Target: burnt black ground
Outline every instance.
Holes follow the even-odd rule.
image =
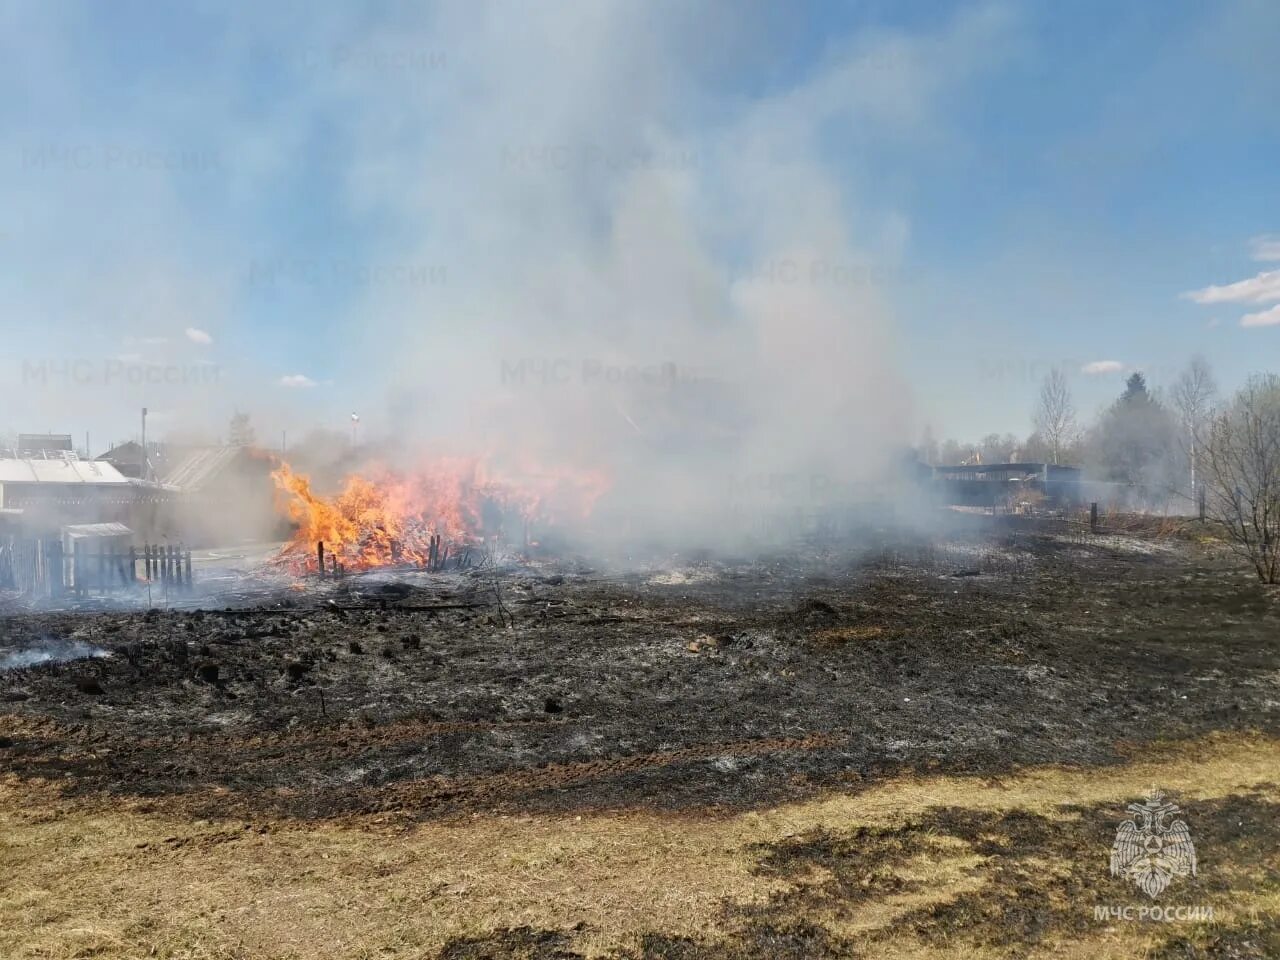
[[[730,808],[768,804],[837,784],[847,789],[903,769],[999,773],[1027,763],[1112,763],[1151,742],[1226,730],[1280,731],[1280,603],[1224,552],[1192,543],[1001,529],[940,545],[902,538],[858,551],[806,549],[754,560],[681,562],[618,577],[545,561],[492,574],[350,578],[338,594],[288,594],[289,608],[239,612],[184,611],[16,614],[0,620],[0,650],[20,649],[51,636],[101,645],[112,657],[0,673],[0,772],[61,780],[72,793],[187,797],[198,810],[323,817],[378,810],[418,819],[477,809]],[[436,611],[397,609],[437,603],[477,605]]]

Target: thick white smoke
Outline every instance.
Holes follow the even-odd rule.
[[[891,317],[881,290],[903,228],[856,227],[857,203],[841,182],[848,170],[822,146],[831,135],[912,123],[943,76],[970,68],[953,46],[977,56],[981,36],[1000,21],[986,10],[946,28],[949,37],[876,37],[796,72],[797,79],[765,95],[738,98],[709,79],[699,37],[714,44],[732,10],[713,6],[695,14],[662,4],[607,3],[573,7],[445,5],[427,22],[366,41],[388,57],[438,49],[441,63],[420,91],[402,88],[366,126],[355,182],[361,204],[403,226],[405,242],[393,256],[410,268],[437,269],[440,282],[413,292],[380,288],[363,307],[366,361],[390,365],[392,428],[411,447],[478,446],[487,452],[610,467],[616,491],[602,506],[651,529],[688,530],[754,489],[805,495],[879,477],[911,430],[908,393],[896,372]],[[730,64],[737,82],[770,62],[767,43],[730,37],[743,61]],[[373,56],[345,79],[364,100],[387,82]]]

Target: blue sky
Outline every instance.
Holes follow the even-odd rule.
[[[1267,288],[1185,295],[1280,268],[1263,238],[1280,231],[1280,6],[1273,3],[749,3],[435,4],[41,3],[0,1],[1,154],[0,309],[8,354],[0,374],[1,430],[63,429],[105,440],[129,435],[143,403],[173,428],[220,429],[233,408],[250,409],[265,434],[337,425],[358,407],[373,429],[396,427],[400,415],[440,427],[458,393],[498,389],[497,361],[532,356],[616,356],[738,371],[738,341],[777,345],[796,310],[829,317],[794,334],[833,343],[810,378],[803,349],[776,348],[778,380],[797,381],[795,409],[813,409],[811,379],[846,378],[896,392],[892,429],[973,438],[992,431],[1026,433],[1040,376],[1065,365],[1084,415],[1110,400],[1131,368],[1166,383],[1195,351],[1206,355],[1226,388],[1280,360],[1280,324],[1240,321],[1272,307]],[[842,394],[831,415],[877,395]],[[1120,365],[1106,374],[1081,372],[1101,360]]]

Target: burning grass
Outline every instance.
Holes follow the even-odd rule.
[[[1274,780],[1280,765],[1280,740],[1239,734],[1165,745],[1124,766],[1095,769],[1040,767],[997,781],[976,777],[911,777],[885,782],[856,795],[841,794],[723,818],[621,812],[572,816],[484,816],[399,830],[375,815],[314,824],[274,821],[190,821],[170,801],[91,802],[69,799],[50,784],[0,783],[0,955],[16,958],[271,958],[584,956],[751,958],[849,956],[1215,956],[1214,943],[1236,945],[1222,956],[1267,957],[1280,914],[1280,876],[1272,855],[1280,841],[1280,794]],[[1203,870],[1165,897],[1215,907],[1211,925],[1095,921],[1094,904],[1136,902],[1135,893],[1107,874],[1110,835],[1128,803],[1155,782],[1175,791],[1201,848]]]
[[[527,539],[530,522],[549,525],[586,517],[609,483],[599,472],[532,471],[504,474],[479,458],[441,458],[407,472],[376,465],[365,475],[350,475],[337,495],[325,496],[313,490],[310,479],[282,462],[272,474],[284,508],[297,530],[281,556],[298,572],[317,569],[316,544],[322,541],[331,555],[351,570],[403,564],[443,570],[451,554],[457,562],[465,551],[480,551],[516,539]]]

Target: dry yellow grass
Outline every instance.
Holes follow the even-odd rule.
[[[374,819],[329,824],[189,821],[164,803],[70,800],[49,784],[0,781],[0,956],[17,960],[78,958],[370,958],[430,956],[452,939],[519,925],[566,931],[583,922],[574,947],[595,955],[632,944],[649,930],[714,939],[733,932],[721,905],[761,903],[790,885],[753,870],[760,856],[752,847],[821,828],[837,831],[896,824],[937,804],[992,811],[1024,810],[1051,815],[1060,804],[1115,803],[1118,811],[1155,782],[1189,803],[1259,788],[1278,801],[1280,740],[1237,735],[1172,746],[1124,766],[1088,770],[1049,768],[1029,770],[999,781],[959,776],[892,780],[855,795],[838,795],[720,819],[638,813],[601,816],[474,817],[470,822],[422,825],[402,832]],[[888,929],[907,910],[983,888],[982,860],[966,845],[940,836],[927,855],[903,864],[902,875],[926,881],[921,890],[874,899],[847,915],[815,918],[843,935],[862,936]],[[1041,955],[1098,959],[1138,956],[1157,931],[1131,923],[1097,927],[1092,940],[1042,943]],[[875,956],[936,956],[938,951],[904,935],[876,944]],[[1230,909],[1241,912],[1280,910],[1280,893],[1240,897]],[[1099,875],[1106,874],[1106,849],[1098,850]]]

